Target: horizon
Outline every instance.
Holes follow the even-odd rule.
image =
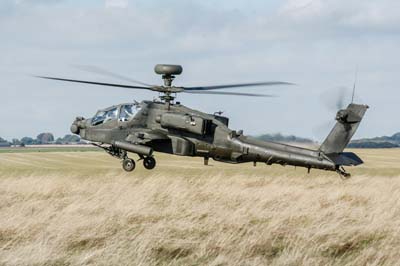
[[[248,136],[257,138],[268,135],[272,137],[282,137],[286,138],[293,137],[306,140],[320,144],[323,141],[319,141],[311,137],[305,136],[294,135],[290,134],[286,134],[279,132],[265,132],[267,133],[262,133],[255,135],[248,135]],[[51,132],[46,132],[42,131],[35,135],[27,135],[23,137],[19,138],[14,137],[9,139],[5,138],[1,136],[0,137],[1,138],[6,141],[11,143],[14,139],[16,139],[20,141],[24,138],[26,137],[31,138],[34,140],[41,134],[45,133],[45,134],[49,133],[53,135],[55,142],[57,139],[61,139],[67,136],[76,136],[80,138],[80,136],[72,133],[68,133],[60,135],[57,135]],[[400,131],[392,134],[379,136],[376,136],[368,138],[353,138],[352,141],[354,141],[366,139],[370,139],[384,137],[391,137],[395,135],[400,134]],[[83,140],[85,139],[80,139]]]

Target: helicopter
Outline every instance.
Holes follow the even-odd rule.
[[[259,140],[243,135],[243,131],[237,131],[229,129],[229,118],[224,116],[220,113],[208,114],[185,106],[175,100],[177,93],[225,95],[261,97],[272,97],[272,95],[250,93],[219,91],[220,89],[246,87],[263,86],[294,85],[292,83],[277,81],[209,86],[189,87],[172,86],[172,83],[176,76],[181,74],[183,70],[181,65],[159,64],[154,67],[155,73],[161,75],[165,85],[153,85],[130,79],[125,79],[140,85],[131,85],[99,82],[44,76],[36,76],[44,79],[104,86],[119,87],[129,89],[151,90],[159,93],[159,99],[120,104],[99,110],[92,118],[77,117],[70,127],[71,132],[78,135],[83,139],[102,149],[112,156],[121,160],[123,169],[128,172],[134,171],[136,165],[135,161],[128,156],[128,152],[137,154],[146,169],[152,170],[157,166],[153,151],[182,156],[200,157],[204,158],[204,165],[208,165],[210,157],[216,161],[235,164],[252,162],[255,167],[257,163],[287,165],[307,168],[309,173],[311,169],[317,169],[337,172],[343,178],[349,178],[351,174],[345,171],[344,166],[356,166],[364,163],[354,152],[343,152],[347,145],[356,131],[368,107],[367,105],[351,103],[344,109],[338,111],[335,118],[337,122],[320,147],[314,150],[285,144]],[[99,74],[106,74],[121,78],[122,76],[103,71]]]

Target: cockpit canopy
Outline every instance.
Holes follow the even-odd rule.
[[[92,119],[92,125],[94,126],[102,124],[107,122],[110,121],[118,119],[118,121],[122,122],[126,122],[132,119],[140,109],[140,106],[137,104],[132,104],[134,103],[130,104],[123,104],[115,106],[110,107],[105,109],[99,110]]]

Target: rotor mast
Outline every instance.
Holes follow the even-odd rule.
[[[162,74],[162,78],[164,81],[164,86],[169,87],[173,86],[172,85],[172,83],[175,78],[175,76],[168,74],[164,74],[163,76]]]
[[[161,100],[166,102],[168,105],[176,98],[171,94],[179,91],[174,86],[173,88],[172,83],[175,78],[175,75],[179,75],[181,74],[183,70],[182,66],[178,65],[158,64],[157,64],[154,69],[155,73],[161,75],[164,82],[164,87],[160,88],[160,92],[164,94],[160,96]]]

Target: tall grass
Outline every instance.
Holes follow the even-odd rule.
[[[0,265],[397,265],[400,259],[400,150],[366,150],[359,155],[367,162],[364,166],[352,169],[353,178],[344,182],[335,174],[314,170],[309,176],[304,169],[276,166],[229,165],[212,162],[212,166],[203,166],[201,159],[157,155],[158,165],[154,171],[145,170],[139,162],[133,173],[124,173],[118,161],[104,154],[95,152],[75,153],[30,153],[0,154]]]

